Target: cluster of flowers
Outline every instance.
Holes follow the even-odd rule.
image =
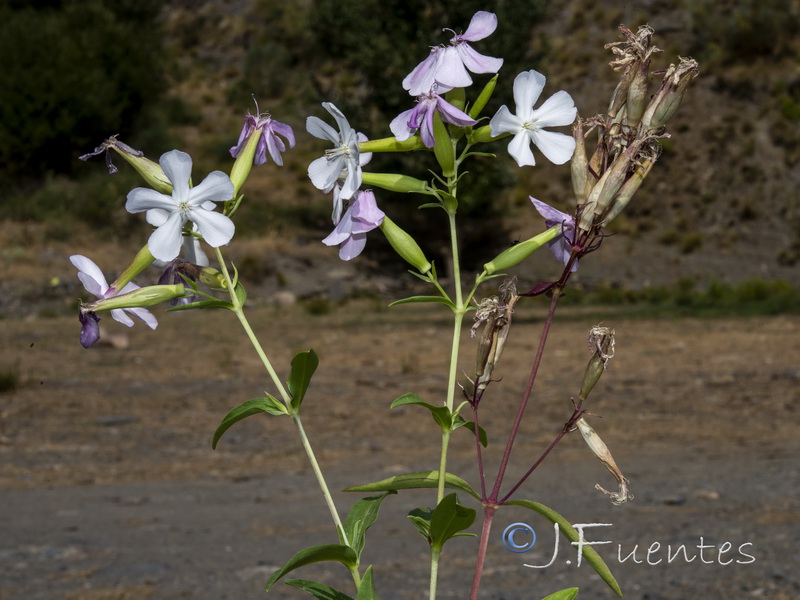
[[[424,147],[434,148],[434,117],[438,114],[442,121],[460,127],[471,127],[479,122],[446,100],[442,95],[456,88],[465,88],[473,83],[470,74],[497,74],[503,63],[503,59],[485,56],[474,50],[469,44],[490,36],[498,26],[496,14],[480,10],[473,17],[464,34],[453,34],[449,46],[434,46],[429,55],[404,78],[402,85],[416,100],[416,106],[400,114],[391,121],[389,128],[398,142],[403,142],[418,134]],[[381,225],[386,214],[378,208],[373,192],[360,190],[362,183],[362,169],[370,160],[373,154],[360,151],[360,144],[367,141],[365,134],[355,131],[340,110],[331,103],[323,103],[323,107],[332,115],[338,126],[338,131],[315,116],[307,118],[307,130],[313,136],[330,142],[335,146],[309,165],[308,174],[313,184],[325,193],[333,192],[332,220],[336,228],[323,242],[328,245],[340,245],[340,258],[349,260],[359,255],[366,245],[366,233]],[[575,147],[575,140],[567,134],[545,131],[547,127],[570,125],[578,113],[568,92],[560,91],[545,101],[539,109],[534,109],[546,82],[542,74],[532,70],[518,74],[514,83],[514,97],[518,113],[514,114],[504,105],[490,121],[491,137],[514,135],[507,149],[519,166],[536,165],[530,144],[536,145],[548,159],[558,165],[569,161]],[[547,207],[545,216],[551,221],[556,212],[566,224],[571,217]],[[547,205],[534,200],[537,208]]]

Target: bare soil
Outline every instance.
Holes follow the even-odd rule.
[[[290,419],[255,416],[232,427],[213,451],[209,441],[218,422],[230,408],[271,388],[232,315],[220,312],[162,314],[157,332],[138,326],[129,331],[128,348],[79,347],[77,318],[0,320],[3,369],[19,374],[19,384],[0,397],[0,599],[260,598],[268,575],[301,547],[337,541]],[[631,481],[636,500],[616,508],[593,485],[613,486],[614,482],[577,434],[568,436],[523,487],[520,495],[556,508],[573,522],[613,524],[586,532],[590,539],[613,542],[599,548],[629,598],[672,600],[695,598],[765,598],[787,600],[800,597],[797,548],[800,518],[797,407],[800,396],[800,317],[640,320],[618,314],[603,321],[617,330],[617,355],[590,399],[592,422]],[[384,308],[380,302],[349,302],[326,315],[312,316],[298,307],[253,309],[252,318],[279,372],[285,374],[292,354],[313,345],[322,361],[304,406],[304,423],[333,490],[402,473],[436,468],[438,428],[417,406],[388,410],[390,401],[409,390],[436,404],[444,393],[450,327],[443,311],[413,307]],[[613,593],[563,546],[555,563],[546,569],[525,568],[524,564],[545,565],[553,553],[553,534],[542,518],[517,508],[500,511],[492,533],[482,598],[537,599],[564,587],[581,587],[581,597],[613,598]],[[585,339],[594,318],[572,309],[556,326],[506,482],[508,487],[544,449],[567,418],[588,356]],[[404,492],[385,501],[380,522],[370,532],[363,562],[375,564],[378,590],[383,598],[426,598],[426,544],[404,519],[411,508],[432,504],[432,492]],[[499,369],[503,378],[485,398],[480,419],[491,435],[486,465],[491,478],[536,344],[542,313],[538,308],[518,310],[511,342]],[[465,537],[448,543],[442,567],[440,598],[464,598],[468,593],[475,541]],[[449,468],[478,487],[472,442],[466,432],[453,438]],[[541,541],[531,553],[513,554],[504,548],[501,535],[508,523],[529,522]],[[334,563],[309,567],[296,574],[350,590],[345,569]],[[270,595],[279,599],[308,597],[280,583]],[[682,544],[689,552],[668,563],[666,549]],[[342,512],[356,499],[352,494],[335,494]],[[469,367],[472,351],[468,345],[462,367]]]

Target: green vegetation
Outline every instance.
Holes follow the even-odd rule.
[[[602,284],[591,290],[572,289],[563,301],[566,306],[596,307],[602,313],[601,307],[613,307],[612,313],[624,307],[624,314],[651,317],[693,316],[704,317],[770,315],[800,312],[800,289],[784,281],[768,281],[760,279],[750,279],[737,284],[727,284],[713,280],[703,289],[698,289],[694,281],[685,278],[673,287],[657,287],[634,289],[613,285]]]

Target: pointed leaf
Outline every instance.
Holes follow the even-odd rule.
[[[319,360],[317,355],[314,350],[310,350],[298,353],[292,360],[291,365],[291,370],[287,384],[292,397],[291,403],[294,410],[299,410],[301,404],[314,373],[318,366]]]
[[[536,512],[544,517],[552,523],[558,523],[561,533],[571,542],[578,542],[579,538],[579,532],[562,516],[548,507],[539,503],[527,500],[512,500],[505,503],[507,505],[513,505],[525,507]],[[618,596],[622,597],[622,593],[619,585],[606,564],[592,546],[584,545],[581,550],[583,556],[607,584]]]
[[[354,600],[353,598],[341,592],[323,584],[307,580],[297,579],[285,580],[285,583],[292,586],[307,592],[319,600]]]
[[[402,396],[393,401],[390,408],[394,408],[398,406],[413,404],[421,406],[429,410],[436,422],[443,431],[451,431],[453,428],[453,417],[449,409],[445,406],[435,406],[423,401],[415,394],[409,393]]]
[[[255,414],[264,413],[275,415],[280,415],[289,414],[284,404],[269,394],[265,397],[252,399],[239,405],[226,414],[217,428],[213,436],[212,443],[212,449],[215,449],[220,438],[233,424]]]
[[[567,588],[551,594],[541,600],[573,600],[578,594],[580,588]]]
[[[241,306],[245,304],[247,298],[247,294],[245,289],[241,282],[237,281],[234,288],[234,292]]]
[[[221,308],[233,310],[233,305],[232,303],[219,300],[207,300],[203,301],[199,301],[167,308],[167,312],[173,312],[197,309],[216,309]]]
[[[440,549],[446,541],[458,535],[473,524],[476,516],[476,511],[459,504],[455,492],[443,498],[434,511],[431,520],[430,538],[432,547]]]
[[[346,546],[337,544],[329,544],[310,547],[302,550],[297,553],[280,569],[275,572],[269,579],[265,587],[266,592],[282,577],[286,574],[300,567],[319,562],[333,561],[342,563],[350,569],[357,566],[357,558],[355,552],[350,548]]]
[[[345,492],[360,492],[395,491],[405,489],[438,488],[438,471],[434,470],[394,476],[380,481],[347,488]],[[464,480],[450,473],[445,473],[445,488],[452,489],[465,492],[480,501],[480,495]]]
[[[351,548],[356,552],[356,556],[360,559],[365,543],[365,535],[367,530],[376,522],[378,515],[381,503],[389,495],[397,492],[390,491],[380,495],[363,498],[355,503],[348,513],[344,523],[344,529]]]
[[[455,310],[455,306],[451,300],[438,296],[415,296],[402,299],[392,302],[389,306],[391,307],[404,304],[415,303],[439,303],[444,304]],[[420,277],[427,281],[429,279]]]
[[[457,415],[452,429],[454,430],[460,427],[464,427],[471,431],[474,437],[475,431],[475,423],[472,421],[467,421],[459,415]],[[486,432],[483,427],[478,426],[478,435],[480,443],[484,448],[488,446],[488,437]]]
[[[371,564],[367,569],[361,581],[356,598],[356,600],[380,600],[374,589],[373,572]]]
[[[430,543],[430,524],[433,513],[433,509],[429,508],[416,508],[409,512],[407,517],[422,536]]]

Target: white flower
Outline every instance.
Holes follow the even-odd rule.
[[[131,292],[139,288],[139,286],[131,282],[125,285],[120,291],[109,286],[105,277],[100,268],[90,259],[81,255],[73,255],[69,259],[78,270],[78,277],[86,290],[100,300],[103,300]],[[152,329],[157,329],[157,320],[147,308],[134,308],[114,309],[110,311],[113,319],[129,327],[134,326],[134,321],[125,313],[129,313],[140,319]]]
[[[520,167],[526,165],[535,166],[535,160],[529,144],[535,144],[549,160],[555,164],[562,164],[570,160],[575,148],[575,141],[571,136],[561,133],[545,131],[545,127],[570,125],[575,119],[577,112],[572,98],[566,91],[560,91],[548,98],[537,111],[533,109],[544,87],[546,78],[535,70],[519,73],[515,79],[513,90],[517,114],[512,114],[504,104],[490,121],[490,130],[493,138],[505,132],[515,135],[508,147],[508,151]]]
[[[173,188],[171,197],[148,188],[136,188],[128,194],[126,208],[131,214],[146,211],[146,221],[157,228],[148,239],[149,250],[155,258],[167,262],[175,258],[180,250],[183,237],[183,228],[187,221],[193,221],[197,231],[210,246],[217,247],[229,243],[236,227],[228,217],[214,211],[216,202],[231,200],[235,189],[228,175],[220,171],[213,171],[197,186],[189,187],[192,165],[192,158],[184,152],[173,150],[162,155],[159,162]]]
[[[331,103],[327,102],[321,104],[335,119],[339,128],[338,132],[332,127],[317,117],[308,117],[306,124],[307,131],[315,137],[327,140],[334,144],[334,148],[326,151],[324,156],[315,160],[309,165],[308,174],[314,186],[327,193],[333,188],[342,173],[347,172],[339,196],[343,200],[351,199],[361,185],[362,175],[361,167],[371,160],[372,153],[359,153],[359,142],[367,140],[366,136],[355,131],[338,108]]]

